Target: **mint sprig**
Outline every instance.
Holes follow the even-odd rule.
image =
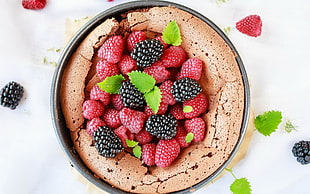
[[[190,132],[186,135],[185,139],[186,143],[188,143],[192,142],[192,141],[194,138],[194,134],[191,132]]]
[[[126,142],[127,146],[133,148],[133,152],[134,156],[140,159],[142,154],[142,151],[141,146],[137,145],[139,144],[139,142],[132,140],[126,139]]]
[[[282,113],[279,111],[267,111],[262,114],[257,116],[254,121],[255,128],[262,134],[266,136],[270,136],[271,133],[275,132],[282,120]]]
[[[250,183],[245,177],[241,178],[236,178],[236,177],[232,171],[232,169],[230,169],[226,168],[225,170],[229,171],[234,178],[235,179],[234,181],[230,186],[230,191],[234,194],[251,194],[252,192],[251,186]]]
[[[114,75],[116,76],[112,76],[108,77],[103,81],[97,84],[101,90],[102,90],[108,93],[113,94],[118,94],[119,92],[119,90],[122,84],[122,81],[126,79],[121,75]]]
[[[165,43],[175,46],[177,46],[181,45],[182,41],[180,30],[178,24],[177,25],[176,21],[171,21],[166,27],[163,32],[162,34],[162,38]]]
[[[145,93],[149,92],[150,91],[154,88],[156,81],[152,76],[146,73],[139,71],[133,71],[129,73],[128,74],[130,81],[140,92]]]
[[[183,112],[188,113],[192,112],[193,111],[193,107],[188,105],[183,107]]]
[[[150,107],[155,114],[158,112],[162,96],[159,87],[155,86],[150,92],[144,94],[144,97],[148,106]]]

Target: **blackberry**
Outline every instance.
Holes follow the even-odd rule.
[[[181,102],[183,102],[187,100],[192,99],[198,95],[202,90],[201,86],[199,84],[196,80],[190,78],[184,77],[186,78],[183,78],[174,82],[171,88],[171,92],[173,95],[176,101]]]
[[[170,114],[166,115],[151,115],[146,122],[146,131],[148,131],[151,135],[155,136],[160,139],[167,140],[171,139],[176,136],[177,128],[176,130],[177,125],[177,121],[175,117]]]
[[[159,60],[163,52],[163,46],[159,40],[153,39],[151,40],[145,40],[140,42],[135,45],[135,47],[131,53],[131,57],[135,60],[137,61],[137,66],[144,68],[147,67],[151,66],[153,63]]]
[[[112,158],[116,156],[118,153],[122,152],[124,148],[122,144],[121,140],[109,127],[105,126],[100,126],[93,134],[93,138],[95,145],[96,148],[99,154],[103,156],[108,158]]]
[[[294,144],[293,149],[292,147],[292,152],[295,157],[297,157],[297,161],[304,165],[310,163],[310,141],[306,141],[302,140]]]
[[[144,97],[143,93],[142,93],[128,80],[124,82],[123,81],[122,85],[119,90],[120,95],[123,103],[125,107],[137,110],[137,109],[142,108],[144,108],[146,103]]]
[[[12,81],[11,81],[2,88],[0,92],[0,104],[5,107],[7,107],[13,110],[17,107],[22,97],[24,92],[23,87],[19,83]]]

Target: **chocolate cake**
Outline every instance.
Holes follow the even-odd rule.
[[[143,10],[133,10],[123,15],[121,22],[113,18],[108,19],[92,31],[77,48],[66,67],[62,78],[61,95],[61,101],[62,111],[76,151],[87,166],[98,177],[113,186],[127,192],[140,193],[167,193],[187,189],[209,177],[227,161],[239,140],[244,111],[244,87],[239,67],[236,61],[236,54],[214,29],[198,18],[184,11],[174,7],[155,7]],[[91,136],[85,131],[85,120],[82,114],[82,104],[88,97],[89,92],[93,85],[100,81],[94,70],[94,66],[98,60],[96,53],[98,49],[109,36],[120,33],[124,35],[131,31],[141,30],[146,31],[149,35],[162,33],[164,28],[171,20],[175,20],[180,28],[183,40],[181,46],[186,52],[189,57],[197,57],[204,62],[202,77],[199,82],[209,99],[209,111],[203,115],[208,130],[205,139],[201,142],[192,144],[183,150],[171,166],[164,168],[154,166],[148,167],[142,164],[141,160],[126,152],[122,152],[114,158],[106,158],[99,155],[94,145]]]

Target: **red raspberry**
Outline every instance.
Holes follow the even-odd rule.
[[[171,88],[173,84],[174,83],[170,80],[166,80],[168,81],[163,82],[159,87],[162,94],[162,98],[161,101],[166,103],[170,105],[174,105],[176,102],[171,92]]]
[[[100,89],[100,88],[97,84],[91,89],[90,94],[90,99],[95,100],[99,100],[101,101],[103,105],[107,105],[109,104],[111,99],[111,95],[108,93]]]
[[[184,148],[189,146],[190,145],[190,141],[188,144],[186,141],[186,137],[188,133],[187,132],[183,126],[178,125],[177,128],[177,133],[175,137],[175,138],[178,142],[181,148]]]
[[[84,102],[82,108],[84,118],[91,120],[96,117],[100,117],[104,112],[104,106],[100,101],[92,100],[87,100],[85,101]]]
[[[192,79],[199,80],[201,76],[202,68],[203,63],[202,62],[199,58],[191,58],[189,59],[183,63],[182,68],[181,66],[180,76],[179,78],[187,77]]]
[[[132,52],[135,46],[138,42],[143,41],[147,39],[145,32],[141,31],[135,31],[133,32],[128,36],[127,41],[127,47],[129,52]]]
[[[161,61],[163,62],[163,66],[167,68],[172,67],[179,67],[183,64],[186,59],[186,54],[184,50],[181,47],[177,46],[171,46],[165,50],[164,51],[161,57]]]
[[[256,37],[260,36],[262,31],[262,22],[260,16],[256,15],[250,15],[242,19],[236,23],[236,29],[240,31],[240,32],[245,34],[249,36]]]
[[[155,159],[156,145],[155,143],[152,143],[148,144],[142,145],[142,159],[143,163],[144,163],[148,166],[156,165],[155,164]]]
[[[120,61],[124,47],[124,43],[123,38],[124,37],[115,35],[107,39],[103,44],[98,51],[98,55],[99,57],[104,59],[110,63],[116,63]]]
[[[138,68],[136,62],[131,56],[127,55],[123,55],[121,59],[118,64],[118,68],[119,68],[122,74],[126,75],[130,72],[134,70],[137,70]]]
[[[205,127],[205,122],[202,118],[198,117],[188,120],[186,120],[184,125],[187,132],[190,133],[190,132],[194,134],[194,137],[193,142],[200,142],[204,139],[205,135],[206,125]]]
[[[153,76],[156,81],[156,83],[160,83],[166,80],[170,77],[170,73],[169,71],[165,69],[165,67],[161,65],[162,63],[158,61],[157,62],[152,65],[152,66],[144,68],[144,72],[152,76]]]
[[[96,67],[96,71],[100,79],[100,80],[104,80],[107,77],[113,76],[118,74],[120,73],[118,68],[117,65],[118,64],[111,63],[105,60],[101,60],[97,63]]]
[[[98,117],[95,118],[94,118],[91,120],[87,121],[86,128],[87,133],[92,136],[93,132],[97,130],[98,128],[98,127],[102,126],[106,126],[105,122],[103,121]]]
[[[104,114],[103,115],[103,119],[106,124],[111,128],[116,128],[120,126],[121,124],[120,118],[119,116],[119,112],[118,110],[109,108],[110,109],[106,109]]]
[[[114,130],[114,133],[121,139],[122,143],[122,144],[124,147],[128,147],[126,141],[126,139],[132,140],[134,139],[134,135],[124,126],[123,125],[119,127]]]
[[[168,48],[169,46],[169,44],[168,44],[163,41],[162,36],[157,36],[155,39],[159,40],[160,42],[164,47],[163,48],[164,50]]]
[[[144,129],[143,128],[140,132],[135,135],[135,138],[138,143],[139,141],[139,144],[143,145],[151,142],[153,138],[153,136],[148,132]]]
[[[166,167],[170,165],[177,157],[179,154],[180,150],[180,146],[178,142],[174,139],[170,139],[172,140],[160,140],[157,145],[156,147],[155,160],[155,164],[160,167]]]
[[[156,114],[160,114],[161,115],[165,114],[168,108],[168,104],[162,101],[161,100],[158,112]],[[144,112],[148,117],[155,114],[153,111],[149,106],[146,106]]]
[[[120,110],[124,107],[123,102],[122,102],[120,94],[113,94],[111,98],[111,100],[112,104],[115,109]]]
[[[178,120],[186,119],[185,118],[185,114],[184,116],[183,108],[182,104],[178,103],[174,105],[173,105],[170,110],[170,114],[171,114]]]
[[[34,10],[39,9],[43,9],[46,5],[46,0],[22,0],[22,6],[26,9],[32,9]]]
[[[206,94],[200,93],[195,98],[188,100],[183,103],[183,107],[186,106],[190,106],[194,109],[190,112],[184,112],[185,117],[188,118],[193,118],[198,116],[206,111],[208,107],[208,101],[205,95]]]
[[[123,125],[127,128],[133,133],[137,133],[142,129],[147,118],[147,116],[142,112],[133,110],[129,108],[123,108],[120,112],[120,119]]]

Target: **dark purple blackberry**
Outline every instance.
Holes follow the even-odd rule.
[[[177,121],[175,117],[170,114],[166,115],[158,115],[154,114],[156,115],[151,115],[146,122],[146,131],[148,131],[151,135],[155,136],[160,139],[167,140],[171,139],[176,136],[177,128],[176,130],[177,125]]]
[[[143,93],[142,93],[128,80],[124,82],[123,81],[122,85],[119,90],[119,93],[121,97],[121,99],[125,107],[137,110],[137,109],[141,109],[144,108],[146,103],[144,97]]]
[[[0,104],[5,107],[7,107],[13,110],[17,107],[22,97],[24,92],[23,88],[20,84],[13,81],[11,81],[2,88],[0,92]]]
[[[156,39],[151,39],[153,40],[145,40],[140,42],[135,45],[135,47],[131,53],[131,57],[135,60],[137,61],[137,66],[144,68],[147,67],[151,66],[153,63],[159,60],[163,52],[163,46],[160,41]]]
[[[99,154],[103,156],[108,158],[112,158],[116,156],[116,155],[124,150],[121,140],[113,131],[113,130],[106,126],[100,126],[93,134],[93,138],[95,145],[96,148]]]
[[[174,82],[171,88],[171,92],[173,95],[176,101],[181,102],[183,102],[187,100],[192,99],[198,95],[202,90],[201,86],[199,84],[196,80],[190,78],[184,77],[186,78],[183,78]]]
[[[293,149],[292,147],[292,152],[295,157],[297,157],[297,161],[304,165],[310,163],[310,141],[306,141],[302,140],[294,144]]]

